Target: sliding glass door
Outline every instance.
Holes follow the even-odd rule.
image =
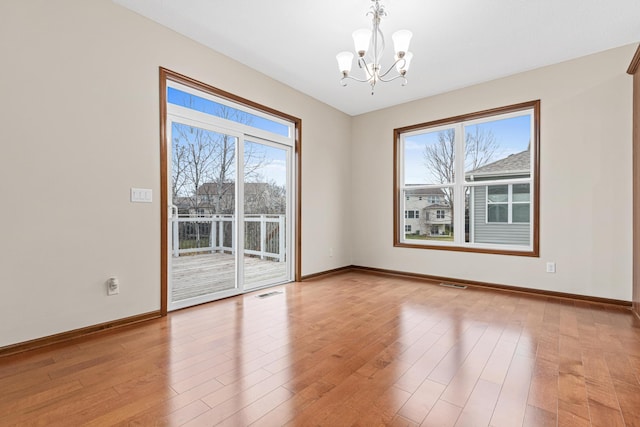
[[[235,294],[238,289],[236,251],[236,176],[235,155],[241,136],[231,135],[182,118],[170,119],[171,151],[171,185],[169,198],[171,205],[168,227],[171,238],[169,288],[170,308],[174,309],[196,304]]]
[[[174,310],[293,280],[292,246],[293,166],[293,150],[291,125],[238,110],[235,106],[224,104],[173,82],[169,87],[166,122],[167,146],[166,164],[168,212],[167,219],[167,310]]]
[[[253,289],[268,285],[273,282],[285,281],[288,277],[287,236],[287,210],[289,189],[288,176],[291,147],[282,147],[267,141],[247,140],[244,145],[244,245],[243,272],[245,289]]]

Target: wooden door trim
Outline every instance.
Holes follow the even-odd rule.
[[[302,162],[302,120],[296,117],[252,101],[170,70],[163,67],[159,67],[160,115],[160,177],[161,241],[160,255],[161,265],[161,305],[160,312],[165,317],[168,312],[168,236],[167,228],[168,218],[168,201],[167,197],[168,191],[167,158],[168,148],[166,126],[167,128],[167,101],[166,97],[168,80],[232,101],[250,108],[256,109],[294,123],[295,141],[293,148],[295,168],[294,178],[296,190],[295,205],[292,210],[295,218],[295,241],[293,245],[294,259],[294,281],[301,281],[302,238],[301,234]]]

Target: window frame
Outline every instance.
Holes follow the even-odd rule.
[[[529,205],[529,212],[531,208],[531,203],[530,199],[525,201],[515,201],[513,197],[513,187],[517,185],[524,185],[522,184],[507,183],[509,184],[504,184],[488,185],[485,187],[486,191],[485,216],[485,224],[531,224],[531,218],[529,214],[529,221],[514,221],[513,208],[517,205]],[[490,221],[489,216],[489,205],[507,205],[507,221]],[[489,199],[489,187],[506,186],[507,188],[507,200],[503,202],[491,202]]]
[[[485,110],[394,129],[393,133],[394,141],[393,165],[394,169],[393,198],[394,205],[393,224],[394,247],[456,251],[520,256],[539,257],[540,197],[540,99],[516,104]],[[530,183],[530,198],[528,202],[530,207],[529,223],[517,222],[513,224],[530,224],[530,241],[528,246],[467,242],[465,236],[466,227],[464,214],[454,214],[452,221],[455,228],[462,231],[462,235],[454,242],[427,241],[423,243],[410,242],[404,237],[402,212],[404,211],[403,185],[404,176],[403,161],[404,155],[402,142],[405,135],[412,133],[455,125],[467,126],[473,121],[482,122],[501,119],[505,116],[512,114],[516,116],[527,110],[531,110],[531,166],[530,177],[523,179],[512,179],[504,183],[494,180],[483,182],[485,186],[509,184],[509,193],[513,184]],[[424,186],[437,188],[448,187],[466,189],[480,186],[480,182],[467,182],[463,181],[452,185],[446,184],[437,184]],[[508,203],[509,219],[512,220],[512,203]],[[459,198],[464,202],[464,190]],[[464,143],[461,152],[464,156]]]
[[[405,209],[404,219],[420,219],[419,214],[419,210],[413,209]]]

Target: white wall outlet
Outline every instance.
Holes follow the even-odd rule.
[[[333,257],[333,249],[334,248],[330,247],[328,252],[329,256],[329,257]]]
[[[107,295],[110,296],[119,294],[119,281],[117,277],[112,277],[108,279],[107,284]]]
[[[555,273],[556,271],[556,266],[555,262],[547,262],[546,265],[546,272],[549,273]]]

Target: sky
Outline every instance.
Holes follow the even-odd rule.
[[[227,106],[169,87],[167,94],[168,102],[177,105],[245,124],[283,136],[289,136],[289,126]],[[265,182],[274,182],[278,185],[285,186],[287,174],[286,150],[251,141],[248,138],[245,142],[245,168],[254,169],[257,163],[259,166],[251,180]],[[193,132],[189,132],[190,126],[178,123],[172,123],[172,145],[192,143],[196,140]],[[201,129],[199,130],[212,139],[220,138],[221,134],[217,132]],[[183,136],[177,141],[175,139],[178,134]]]
[[[264,178],[259,181],[272,180],[281,187],[286,185],[287,170],[286,153],[284,149],[277,148],[250,141],[245,142],[245,167],[252,169],[256,162],[248,158],[248,150],[252,149],[258,155],[253,158],[264,159],[263,164],[258,167],[257,172]]]
[[[184,92],[172,87],[167,87],[167,102],[176,105],[188,108],[215,116],[235,121],[240,123],[247,124],[259,129],[269,131],[287,137],[289,136],[289,126],[252,114],[200,97]]]
[[[488,163],[490,163],[527,149],[530,139],[531,120],[529,115],[525,113],[525,115],[473,125],[465,126],[465,132],[474,133],[476,125],[482,131],[486,132],[491,131],[494,136],[498,147],[494,155]],[[439,180],[434,176],[430,175],[425,163],[425,152],[426,146],[434,144],[438,141],[438,131],[431,131],[425,130],[425,132],[405,138],[404,147],[404,168],[406,184],[440,184]]]

